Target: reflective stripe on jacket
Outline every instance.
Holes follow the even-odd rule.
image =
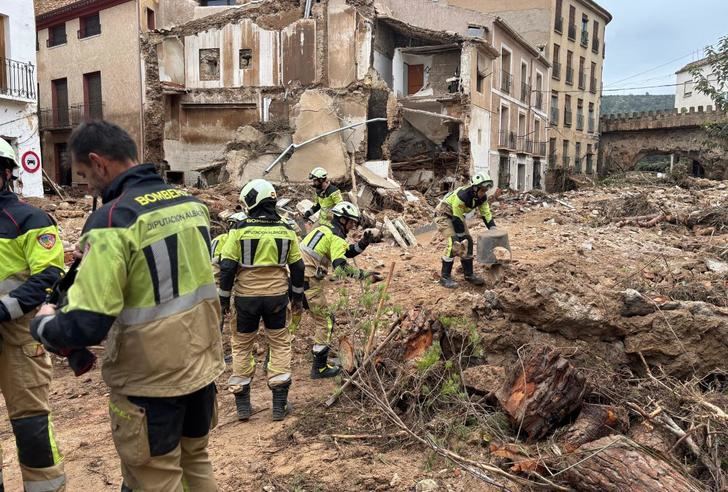
[[[146,164],[134,167],[117,177],[104,192],[104,206],[92,214],[85,225],[80,244],[84,255],[75,282],[68,291],[68,302],[56,316],[41,318],[36,329],[45,344],[57,348],[73,348],[98,344],[108,335],[102,372],[107,385],[122,395],[162,397],[189,394],[211,383],[224,369],[219,328],[220,310],[210,258],[209,214],[207,207],[186,192],[167,185],[154,171],[154,165]]]
[[[33,342],[26,317],[44,302],[47,292],[61,276],[64,268],[64,255],[62,243],[56,226],[51,218],[42,210],[20,201],[13,192],[0,192],[0,335],[5,342],[16,345],[22,345]]]

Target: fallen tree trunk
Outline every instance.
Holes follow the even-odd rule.
[[[609,436],[584,445],[575,452],[564,456],[560,464],[563,470],[559,475],[563,481],[580,491],[607,492],[643,491],[658,492],[696,492],[704,489],[695,483],[676,467],[649,454],[642,448],[624,436]]]
[[[586,388],[585,377],[555,350],[544,346],[533,351],[527,359],[516,364],[511,370],[504,384],[496,394],[498,401],[509,417],[514,428],[526,433],[530,442],[536,441],[546,436],[568,416],[577,410],[581,404]]]
[[[594,404],[584,404],[580,413],[577,419],[569,428],[563,437],[565,444],[566,452],[573,452],[581,446],[588,443],[614,433],[621,434],[627,432],[629,425],[629,419],[627,410],[623,408],[611,406]]]

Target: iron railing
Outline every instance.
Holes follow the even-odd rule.
[[[586,77],[585,73],[581,72],[580,71],[578,78],[578,88],[582,90],[586,88]]]
[[[580,113],[577,113],[576,124],[576,129],[580,131],[584,129],[584,115]]]
[[[41,130],[69,129],[77,126],[84,122],[101,119],[103,118],[103,103],[92,103],[88,104],[81,104],[71,105],[67,107],[45,108],[39,110],[39,126]]]
[[[595,129],[595,118],[592,116],[591,115],[588,119],[588,132],[590,133],[594,133]]]
[[[598,36],[594,35],[592,39],[592,50],[593,52],[598,54],[599,52],[600,44],[600,40]]]
[[[566,84],[573,85],[574,73],[574,68],[570,67],[567,66],[566,71]]]
[[[551,109],[550,122],[551,126],[558,126],[559,120],[559,113],[560,115],[559,107],[556,105],[552,105]]]
[[[590,92],[595,93],[597,92],[597,81],[595,77],[591,77],[590,84]]]
[[[536,90],[535,95],[534,107],[539,110],[543,110],[543,94],[541,91],[537,91]]]
[[[541,142],[537,141],[533,141],[533,152],[535,155],[543,157],[546,156],[547,150],[547,142],[545,141]]]
[[[501,74],[501,91],[507,94],[510,94],[512,83],[512,76],[508,71],[503,70]]]
[[[582,30],[581,33],[581,45],[584,47],[588,47],[589,34],[587,30]]]
[[[574,172],[578,174],[582,173],[581,172],[581,162],[582,158],[578,156],[576,156],[575,159],[574,168]]]
[[[564,125],[568,127],[570,127],[572,123],[572,111],[571,111],[567,109],[567,110],[564,111]]]
[[[0,57],[0,93],[7,96],[29,99],[36,99],[35,67],[32,63],[22,62]]]
[[[502,148],[514,150],[516,149],[516,138],[515,133],[505,130],[499,131],[499,147]]]
[[[561,72],[561,66],[560,62],[556,61],[553,61],[552,66],[552,78],[556,80],[560,80]]]
[[[586,157],[586,173],[589,174],[593,174],[593,156],[589,154]]]
[[[519,153],[526,153],[530,152],[528,149],[528,145],[530,141],[524,136],[517,136],[516,139],[516,148],[515,150]]]
[[[570,158],[568,155],[564,155],[562,158],[562,162],[564,170],[565,169],[569,169],[570,167]]]
[[[62,45],[67,43],[67,35],[65,32],[61,35],[54,35],[51,31],[47,40],[46,41],[46,46],[50,48],[51,47]]]
[[[528,83],[522,82],[521,85],[521,89],[520,100],[525,103],[529,101],[529,97],[531,92],[531,87]]]
[[[572,40],[575,40],[576,38],[576,25],[574,24],[569,24],[568,29],[568,38]]]
[[[556,17],[555,20],[554,28],[558,33],[562,33],[563,31],[563,23],[564,19],[562,15],[561,17]]]

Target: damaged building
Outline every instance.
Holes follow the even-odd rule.
[[[325,166],[334,180],[362,180],[380,188],[398,185],[387,178],[395,177],[416,189],[445,188],[473,172],[489,172],[499,186],[522,190],[541,187],[546,168],[545,133],[548,109],[543,94],[549,92],[550,65],[536,49],[498,17],[463,8],[443,6],[424,0],[383,0],[371,2],[277,0],[239,6],[143,35],[142,44],[146,80],[144,124],[146,160],[169,162],[168,178],[171,182],[213,184],[226,180],[238,185],[264,174],[274,181],[304,182],[313,166]]]

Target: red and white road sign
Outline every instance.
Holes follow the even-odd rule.
[[[27,151],[22,155],[21,160],[21,164],[24,170],[29,173],[33,173],[37,172],[40,168],[41,163],[40,158],[34,151]]]

